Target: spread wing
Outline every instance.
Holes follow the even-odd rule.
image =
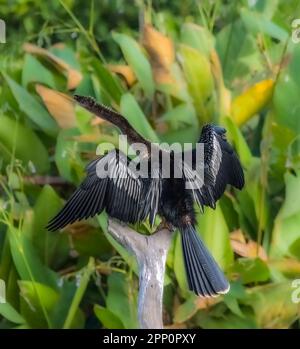
[[[84,180],[67,201],[65,205],[62,209],[54,218],[49,221],[47,227],[51,232],[60,229],[78,220],[86,219],[100,213],[105,209],[110,217],[116,218],[126,223],[135,223],[140,222],[149,217],[150,223],[153,225],[158,209],[161,192],[161,179],[160,172],[156,173],[157,170],[151,169],[155,174],[148,178],[141,176],[136,170],[140,164],[136,163],[134,167],[128,164],[133,162],[119,150],[115,150],[102,157],[94,160],[86,167],[87,175]]]
[[[237,155],[231,145],[227,141],[225,135],[226,131],[211,125],[207,125],[203,128],[199,142],[204,144],[204,180],[194,180],[196,183],[196,188],[192,190],[196,202],[202,207],[205,205],[214,208],[217,200],[222,196],[226,188],[227,184],[229,184],[239,189],[242,189],[244,185],[244,175],[242,167]],[[193,165],[196,161],[196,151],[192,150]]]
[[[85,179],[68,200],[62,210],[48,223],[47,228],[52,231],[60,229],[73,222],[95,216],[105,210],[112,217],[128,223],[134,223],[139,220],[140,202],[143,184],[140,178],[128,164],[130,160],[121,151],[111,151],[106,155],[91,162],[86,168],[87,174]]]

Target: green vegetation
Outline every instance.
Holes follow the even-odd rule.
[[[198,218],[198,229],[215,257],[225,270],[231,284],[231,292],[223,297],[210,300],[198,298],[188,291],[179,240],[176,235],[168,256],[164,301],[164,324],[172,328],[299,328],[300,304],[292,301],[293,288],[292,281],[300,276],[300,43],[293,42],[291,21],[300,16],[299,0],[173,1],[161,0],[143,1],[100,0],[90,1],[55,0],[51,2],[23,0],[0,3],[0,12],[7,25],[7,44],[0,44],[0,277],[6,283],[6,304],[0,304],[0,328],[137,328],[136,308],[138,283],[134,259],[107,235],[107,217],[103,214],[94,219],[72,225],[60,233],[49,233],[45,228],[48,219],[53,216],[83,177],[85,164],[95,156],[97,145],[103,142],[116,143],[118,132],[115,127],[96,118],[74,104],[69,97],[74,93],[91,96],[121,112],[144,135],[153,141],[178,142],[195,142],[204,123],[211,122],[226,126],[230,140],[237,149],[246,172],[246,188],[240,193],[229,188],[215,210],[207,209]],[[146,223],[136,229],[143,233],[152,233]]]

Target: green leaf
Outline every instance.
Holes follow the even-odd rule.
[[[229,84],[235,79],[242,77],[244,80],[253,71],[257,70],[258,71],[262,70],[262,68],[259,51],[257,49],[255,38],[248,33],[242,21],[239,18],[238,20],[231,22],[223,27],[217,34],[216,48],[220,58],[222,65],[225,83]]]
[[[270,272],[266,263],[258,258],[253,259],[247,258],[240,258],[235,261],[234,265],[232,266],[231,270],[234,274],[238,274],[243,284],[246,284],[254,282],[262,282],[267,281],[270,277]]]
[[[107,310],[108,309],[116,315],[122,322],[125,328],[138,328],[137,315],[136,288],[135,290],[132,284],[132,280],[130,281],[128,276],[120,273],[113,272],[108,278],[108,293],[106,301]]]
[[[31,240],[38,253],[40,258],[46,266],[59,267],[66,261],[69,256],[69,242],[67,234],[57,234],[50,232],[46,229],[46,224],[62,207],[62,201],[52,188],[50,185],[45,185],[38,197],[33,210],[33,216],[31,224],[29,228]]]
[[[159,142],[158,136],[156,134],[149,123],[145,115],[134,97],[129,93],[127,93],[122,96],[120,106],[121,112],[135,129],[138,132],[144,137],[149,140],[153,142]]]
[[[293,289],[291,286],[291,282],[288,281],[283,283],[269,284],[253,288],[249,291],[249,295],[247,299],[244,303],[252,307],[255,313],[255,320],[259,328],[274,329],[287,329],[297,320],[299,312],[299,304],[292,302],[292,295]]]
[[[181,40],[183,43],[196,49],[203,54],[205,54],[208,58],[210,53],[214,47],[214,38],[207,28],[202,27],[193,23],[184,23],[181,30]]]
[[[58,293],[51,288],[38,282],[34,282],[22,280],[18,282],[20,289],[21,295],[29,304],[31,306],[37,310],[42,304],[44,308],[48,311],[52,309],[58,300],[59,296]]]
[[[246,314],[244,318],[242,318],[230,312],[225,315],[225,314],[221,317],[207,316],[207,312],[203,311],[196,314],[196,321],[199,326],[204,329],[256,329],[257,325],[251,314]]]
[[[59,298],[58,300],[52,309],[50,313],[50,318],[53,328],[61,329],[67,316],[75,294],[77,289],[77,284],[76,286],[77,279],[68,280],[64,279],[60,288],[59,289]],[[70,328],[84,328],[84,323],[85,321],[84,316],[80,308],[78,308],[72,321]]]
[[[98,79],[99,79],[102,89],[106,91],[111,98],[118,104],[120,103],[121,95],[122,97],[123,90],[119,82],[115,76],[113,76],[111,72],[102,64],[97,60],[93,60],[93,68]]]
[[[182,62],[183,70],[186,78],[188,89],[198,115],[199,120],[201,123],[210,122],[214,114],[215,108],[214,83],[209,61],[206,56],[195,49],[186,45],[180,45],[180,51]]]
[[[56,90],[56,85],[53,76],[49,70],[45,68],[45,66],[41,64],[39,60],[38,60],[30,54],[26,54],[25,56],[23,69],[22,72],[22,85],[26,88],[29,83],[34,82],[38,82],[47,85],[52,88]]]
[[[107,212],[102,212],[101,214],[97,216],[100,226],[105,235],[105,236],[109,242],[114,248],[121,256],[126,262],[133,271],[137,274],[138,270],[137,262],[135,257],[129,252],[120,244],[108,233],[107,226],[107,221],[108,217],[106,213]]]
[[[7,302],[5,303],[0,303],[0,315],[12,322],[18,324],[23,324],[25,323],[25,319]]]
[[[188,299],[177,308],[176,309],[174,316],[174,323],[183,323],[190,319],[191,317],[195,315],[198,310],[197,305],[196,303],[198,299],[195,295],[191,295]]]
[[[173,131],[159,136],[162,142],[166,142],[170,144],[175,143],[180,143],[184,148],[184,143],[192,143],[194,144],[199,138],[200,132],[198,127],[190,126],[188,127],[182,128]]]
[[[174,129],[180,128],[180,126],[185,125],[189,125],[198,128],[198,122],[197,117],[196,117],[194,108],[191,105],[187,104],[181,104],[168,111],[161,116],[160,120],[170,122],[170,123]]]
[[[299,66],[298,68],[300,54],[300,50],[299,46],[292,43],[291,45],[292,47],[292,60],[290,65],[288,69],[284,69],[279,76],[278,81],[276,84],[274,93],[273,97],[273,101],[275,117],[275,121],[279,124],[285,126],[289,128],[296,133],[300,133],[300,122],[298,117],[300,110],[300,101],[299,99],[300,89]]]
[[[279,0],[271,0],[273,1],[265,0],[260,0],[262,1],[253,2],[249,7],[253,8],[257,11],[263,14],[265,18],[271,19],[278,8],[278,4]],[[289,6],[291,6],[290,3]]]
[[[90,75],[84,75],[78,86],[74,92],[74,96],[75,94],[79,95],[90,96],[96,98],[92,79]]]
[[[300,87],[300,79],[299,74],[296,73],[299,72],[299,66],[298,66],[300,58],[300,47],[297,45],[292,44],[292,58],[290,63],[288,67],[289,78],[292,79],[297,85],[299,89]]]
[[[33,164],[37,173],[46,173],[49,169],[49,157],[46,149],[38,137],[31,129],[12,119],[4,115],[0,115],[0,121],[1,125],[0,130],[0,147],[2,155],[6,161],[10,162],[14,152],[16,158],[22,160],[26,166],[30,162]]]
[[[270,253],[272,257],[277,257],[279,258],[285,255],[288,255],[290,247],[300,238],[300,233],[299,229],[300,223],[300,199],[299,201],[300,193],[300,171],[297,171],[296,177],[290,173],[286,173],[285,178],[285,187],[286,189],[285,200],[276,218],[272,235],[271,249]]]
[[[233,252],[230,243],[229,235],[229,231],[222,211],[218,203],[215,210],[213,210],[208,208],[203,215],[197,217],[199,222],[197,226],[198,230],[204,241],[207,247],[214,257],[220,266],[224,269],[230,266],[233,261]]]
[[[52,324],[50,319],[49,314],[51,310],[55,305],[59,297],[58,293],[51,288],[38,282],[27,281],[23,281],[23,280],[18,282],[19,285],[21,298],[20,299],[20,307],[22,316],[25,318],[28,325],[34,328],[52,328]]]
[[[150,64],[137,42],[126,34],[113,33],[113,37],[116,42],[120,45],[121,49],[126,60],[133,70],[137,78],[145,92],[147,96],[151,99],[154,93],[154,84],[152,72]]]
[[[224,120],[228,134],[228,138],[232,141],[241,160],[242,165],[248,168],[252,161],[252,155],[248,145],[247,144],[241,132],[237,126],[231,118],[225,116]]]
[[[80,70],[80,64],[79,64],[76,56],[76,52],[71,49],[70,47],[66,46],[62,47],[52,47],[48,50],[57,57],[61,59],[72,67],[77,70]]]
[[[179,232],[176,237],[175,243],[174,256],[174,264],[173,268],[176,278],[180,288],[183,292],[183,294],[186,298],[190,297],[191,293],[189,290],[186,276],[186,272],[184,262],[183,255],[181,238],[181,234]]]
[[[72,137],[80,135],[79,131],[76,129],[68,129],[60,131],[58,136],[55,151],[55,161],[60,175],[64,178],[71,182],[79,182],[84,175],[83,165],[81,159],[79,155],[78,142],[72,139]]]
[[[56,274],[46,267],[40,260],[36,251],[28,237],[23,231],[17,229],[12,226],[8,226],[8,233],[11,250],[12,255],[14,263],[19,274],[22,280],[41,283],[49,286],[55,289],[57,288]]]
[[[57,124],[44,107],[28,92],[21,86],[7,75],[3,73],[3,74],[14,96],[18,103],[20,109],[42,130],[49,135],[55,136],[58,130]]]
[[[261,14],[256,12],[245,9],[241,9],[241,17],[245,25],[250,32],[255,35],[260,33],[268,35],[273,38],[277,39],[281,41],[285,41],[288,37],[289,33],[278,25],[271,21]]]
[[[242,312],[240,308],[239,304],[236,298],[232,297],[225,297],[228,295],[226,294],[224,297],[224,301],[225,303],[232,312],[233,313],[236,315],[241,317],[244,318],[245,316]],[[229,295],[230,293],[230,292],[228,293]]]
[[[95,314],[104,326],[105,328],[110,329],[124,329],[124,326],[121,320],[113,313],[110,310],[98,305],[96,305],[95,304],[94,309]]]
[[[74,249],[82,256],[91,256],[96,257],[102,259],[103,255],[107,255],[112,252],[111,244],[108,242],[106,237],[101,230],[97,229],[93,229],[92,226],[89,230],[84,232],[84,234],[74,234],[73,239]]]

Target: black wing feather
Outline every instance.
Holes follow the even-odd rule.
[[[60,229],[78,220],[86,219],[100,213],[105,209],[110,216],[121,220],[128,223],[136,223],[139,219],[139,214],[140,198],[143,183],[140,178],[133,173],[134,172],[127,167],[129,160],[124,154],[119,151],[113,151],[104,156],[92,161],[86,168],[87,176],[76,191],[70,197],[61,211],[48,223],[47,228],[52,231]],[[108,163],[108,172],[110,175],[102,178],[97,175],[97,166],[103,166]],[[111,175],[115,175],[114,179]]]
[[[244,185],[244,173],[238,157],[231,145],[226,141],[225,134],[221,135],[216,132],[213,125],[207,125],[203,128],[199,143],[204,143],[204,180],[202,186],[199,181],[199,187],[193,191],[194,197],[201,208],[204,205],[214,208],[218,199],[220,198],[226,189],[227,184],[231,185],[238,189],[242,189]],[[192,150],[193,162],[194,164],[196,160],[196,150]]]

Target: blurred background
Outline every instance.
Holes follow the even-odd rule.
[[[241,193],[229,189],[214,210],[208,208],[198,216],[198,230],[231,282],[231,292],[219,298],[201,299],[188,291],[179,237],[175,236],[168,256],[164,297],[164,323],[167,328],[299,328],[300,302],[300,38],[300,4],[298,0],[237,0],[233,1],[191,0],[182,1],[56,0],[50,2],[25,0],[0,0],[0,17],[6,25],[6,42],[0,44],[0,278],[6,286],[0,306],[0,328],[137,328],[137,267],[133,258],[107,234],[107,218],[104,213],[94,219],[74,224],[60,233],[50,233],[45,230],[46,223],[60,208],[84,176],[84,167],[95,155],[97,145],[103,142],[117,143],[118,130],[74,105],[70,97],[74,93],[91,96],[123,113],[141,134],[154,142],[196,142],[203,124],[210,122],[225,125],[230,140],[237,150],[246,173],[246,187]],[[152,232],[147,222],[134,228],[145,235]]]

